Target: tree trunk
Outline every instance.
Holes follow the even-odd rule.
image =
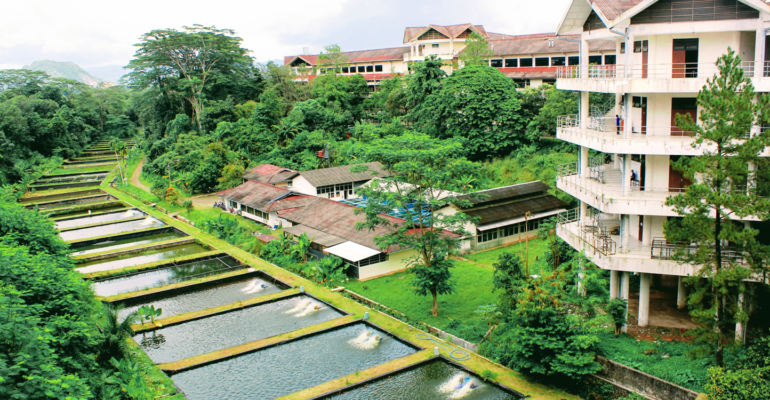
[[[724,314],[722,296],[716,288],[714,283],[712,283],[712,291],[716,294],[715,299],[717,311],[715,317],[715,331],[717,334],[716,364],[720,367],[724,366],[723,357],[724,348],[722,338],[722,331],[721,327]],[[715,218],[715,265],[714,278],[718,275],[720,271],[722,263],[722,253],[721,242],[719,237],[722,229],[721,223],[722,223],[720,214],[721,208],[717,207]]]
[[[438,317],[438,307],[439,309],[437,298],[437,293],[435,287],[430,290],[433,300],[433,306],[431,310],[431,312],[434,317]]]

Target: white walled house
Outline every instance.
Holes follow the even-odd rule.
[[[356,189],[376,178],[389,176],[389,173],[376,162],[353,165],[350,165],[299,172],[296,176],[292,178],[291,185],[292,190],[304,194],[337,200],[359,198]],[[367,171],[359,172],[353,172],[350,170],[356,167],[365,167]]]
[[[641,274],[638,321],[639,326],[649,325],[650,282],[669,278],[677,288],[679,308],[685,307],[686,290],[681,277],[695,274],[699,266],[681,265],[670,259],[672,248],[663,236],[663,225],[668,218],[678,216],[671,207],[665,205],[666,198],[681,192],[691,183],[670,166],[678,158],[702,154],[704,150],[692,148],[693,138],[675,126],[676,115],[688,114],[697,121],[699,111],[696,102],[697,93],[717,71],[716,60],[731,48],[742,58],[744,71],[750,76],[758,93],[770,91],[766,35],[770,25],[770,6],[764,2],[751,0],[650,0],[623,2],[590,2],[574,0],[557,29],[557,35],[578,35],[583,55],[578,65],[559,67],[556,83],[558,89],[576,91],[581,94],[580,114],[558,117],[557,138],[580,146],[580,157],[577,163],[560,166],[556,186],[581,201],[580,211],[565,217],[557,228],[558,235],[578,250],[583,250],[601,268],[611,270],[611,296],[628,298],[630,274]],[[615,45],[617,57],[615,65],[592,65],[586,54],[594,41]],[[603,114],[589,108],[589,92],[616,94],[615,108]],[[604,153],[589,160],[589,149]],[[760,129],[755,127],[749,134],[756,134]]]
[[[311,202],[314,198],[282,188],[268,184],[250,180],[237,187],[217,193],[223,200],[228,209],[232,209],[243,217],[265,225],[273,229],[292,226],[291,222],[281,216],[284,211],[303,206]]]

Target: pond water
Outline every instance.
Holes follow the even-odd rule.
[[[82,216],[86,216],[90,215],[86,209],[82,211],[71,212],[69,213],[56,214],[50,218],[56,221]],[[115,211],[127,211],[128,209],[126,206],[120,205],[119,206],[109,207],[92,210],[92,213],[101,213]]]
[[[123,293],[167,285],[181,280],[196,279],[215,274],[229,272],[230,267],[216,260],[206,260],[208,261],[196,262],[183,265],[160,268],[111,279],[107,279],[102,281],[94,282],[94,288],[97,295],[102,296],[111,296]]]
[[[85,274],[122,268],[186,256],[192,255],[208,251],[208,248],[196,243],[182,245],[153,250],[149,250],[139,253],[129,254],[117,257],[92,261],[87,263],[77,264],[76,271]]]
[[[130,231],[152,228],[156,228],[165,225],[160,221],[151,217],[149,217],[142,220],[132,221],[105,225],[62,232],[60,234],[61,238],[66,241],[78,240]]]
[[[378,330],[361,323],[349,326],[205,366],[171,376],[189,400],[272,399],[327,382],[416,352],[414,348]],[[378,343],[373,338],[378,335],[383,339]]]
[[[25,198],[18,201],[22,204],[39,203],[43,203],[79,198],[84,197],[97,196],[101,194],[105,194],[100,191],[83,190],[83,191],[70,193],[66,193],[49,197],[50,196],[44,196],[47,197],[42,199],[34,197]],[[38,197],[44,197],[42,195]]]
[[[129,209],[131,210],[109,213],[101,213],[98,215],[85,217],[76,219],[72,219],[61,221],[55,223],[55,228],[60,229],[69,228],[99,223],[103,223],[118,220],[138,217],[146,215],[144,212],[134,209]]]
[[[134,339],[154,362],[159,363],[173,362],[198,355],[232,347],[321,323],[344,315],[323,303],[304,295],[299,295],[290,298],[226,313],[212,316],[135,335]],[[260,279],[254,279],[259,285],[268,283]]]
[[[355,400],[359,399],[376,400],[417,400],[452,399],[479,400],[514,400],[523,398],[513,393],[508,392],[498,387],[484,382],[477,376],[454,366],[442,360],[436,360],[427,364],[405,371],[388,376],[362,386],[325,398],[337,400]]]
[[[184,313],[203,310],[278,292],[282,289],[272,284],[266,289],[259,292],[241,291],[252,282],[255,278],[246,278],[233,282],[222,283],[213,285],[209,284],[194,285],[190,287],[189,291],[164,294],[159,294],[151,299],[144,300],[138,299],[136,303],[130,303],[118,313],[120,320],[124,319],[126,315],[144,305],[153,305],[157,308],[163,308],[162,318]]]
[[[119,240],[113,240],[105,239],[105,240],[95,244],[87,246],[80,246],[75,248],[75,252],[71,253],[72,256],[76,256],[117,250],[122,248],[126,248],[135,246],[184,237],[185,235],[175,230],[169,232],[154,234]]]

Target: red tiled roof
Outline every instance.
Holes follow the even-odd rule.
[[[452,25],[447,26],[430,24],[430,25],[422,27],[409,27],[405,28],[404,39],[403,43],[407,43],[432,28],[450,38],[455,38],[460,35],[468,29],[472,28],[479,32],[484,38],[489,36],[482,25],[475,25],[468,23],[464,24]]]
[[[525,35],[514,37],[510,39],[490,41],[495,56],[514,55],[541,54],[554,53],[579,53],[579,43],[571,41],[556,39],[553,34],[539,34],[535,35]],[[600,40],[589,42],[589,51],[615,51],[616,46],[614,41],[607,41]],[[579,35],[565,35],[560,38],[579,39]],[[550,38],[554,39],[551,41],[547,40]]]
[[[397,47],[395,48],[391,48],[355,51],[343,52],[341,55],[347,59],[346,64],[379,61],[392,61],[403,60],[403,54],[410,52],[410,47]],[[296,56],[288,56],[284,57],[284,65],[289,65],[295,58],[299,58],[307,62],[311,65],[318,65],[318,59],[319,55],[300,55]]]
[[[275,240],[279,239],[271,235],[263,234],[259,234],[258,236],[257,234],[257,239],[264,243],[268,243],[274,240]]]
[[[498,68],[506,77],[511,78],[542,79],[556,78],[558,67],[521,67],[519,68]]]
[[[237,187],[216,193],[216,195],[227,200],[232,200],[244,205],[249,206],[264,212],[276,211],[280,209],[300,206],[301,201],[306,203],[311,200],[303,200],[296,199],[302,197],[311,197],[309,196],[291,196],[281,200],[276,201],[279,197],[291,194],[289,190],[281,188],[268,184],[252,180],[249,180]]]
[[[608,20],[612,21],[623,13],[629,10],[643,1],[644,0],[589,0],[589,2],[595,4]]]

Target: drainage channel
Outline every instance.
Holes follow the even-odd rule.
[[[298,294],[288,297],[194,320],[134,335],[134,339],[154,362],[159,364],[177,361],[199,355],[240,345],[325,322],[345,315],[326,304],[305,294]],[[240,290],[263,290],[269,288],[269,283],[256,278]]]
[[[287,341],[247,354],[198,367],[173,375],[172,378],[190,400],[272,399],[305,389],[415,353],[419,349],[370,324],[357,322]]]

